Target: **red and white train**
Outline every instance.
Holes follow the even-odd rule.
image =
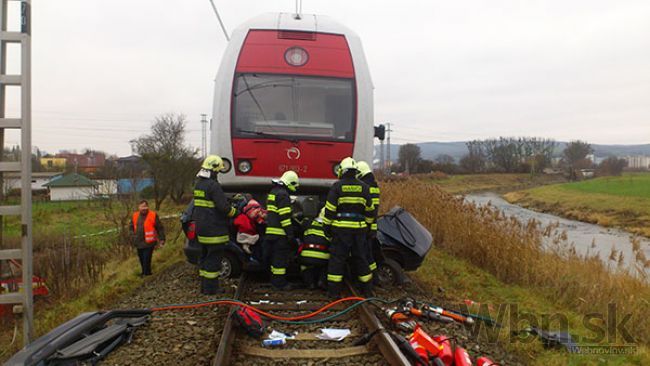
[[[373,155],[373,86],[359,36],[346,27],[325,16],[269,13],[257,17],[235,29],[224,55],[216,80],[212,125],[211,152],[224,157],[227,171],[220,175],[220,182],[226,191],[245,191],[252,192],[268,190],[270,179],[280,176],[286,170],[295,170],[301,178],[301,193],[317,193],[329,188],[335,179],[336,164],[343,158],[349,156],[370,162]]]

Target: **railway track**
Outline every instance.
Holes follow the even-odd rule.
[[[285,324],[273,321],[267,324],[269,329],[273,329],[287,333],[297,332],[294,340],[288,340],[286,345],[276,348],[263,348],[259,340],[242,333],[234,323],[231,316],[235,309],[231,309],[220,336],[219,346],[211,365],[317,365],[321,364],[334,365],[411,365],[391,338],[369,304],[365,303],[347,314],[327,322],[305,325]],[[324,291],[314,290],[295,290],[287,292],[277,292],[267,283],[262,283],[245,274],[240,279],[238,288],[235,295],[237,299],[254,305],[261,310],[284,316],[293,316],[316,310],[330,302]],[[339,342],[319,340],[315,335],[322,328],[346,328],[351,330],[350,336]],[[369,333],[374,334],[370,341],[364,345],[354,345],[357,340]],[[343,306],[336,306],[323,313],[323,317],[342,310]],[[353,288],[348,284],[347,289],[349,295],[356,295]]]

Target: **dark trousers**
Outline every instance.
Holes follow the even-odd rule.
[[[277,288],[281,288],[287,285],[286,274],[288,261],[290,254],[290,247],[287,238],[283,237],[272,237],[268,236],[264,244],[265,258],[265,263],[270,263],[271,280],[271,284]]]
[[[142,275],[152,275],[151,269],[152,255],[153,255],[154,247],[153,245],[146,248],[138,248],[137,251],[142,271]]]
[[[199,274],[201,278],[201,293],[204,294],[211,295],[216,294],[219,290],[219,276],[221,269],[221,261],[223,253],[223,244],[201,244],[202,251],[199,266]]]
[[[333,235],[330,247],[330,259],[328,265],[328,272],[327,276],[328,284],[328,294],[334,297],[338,297],[342,289],[346,263],[349,257],[351,261],[352,269],[356,274],[361,287],[362,291],[367,292],[371,290],[372,286],[371,280],[372,276],[369,268],[365,230],[333,230]]]
[[[326,278],[328,262],[329,261],[320,259],[300,257],[300,265],[301,275],[303,283],[311,288],[324,286],[326,282]]]
[[[370,270],[373,275],[373,283],[377,284],[378,278],[376,274],[377,269],[384,261],[384,259],[379,242],[376,238],[376,233],[375,235],[369,236],[367,240],[367,247],[366,252],[368,256],[368,261]]]

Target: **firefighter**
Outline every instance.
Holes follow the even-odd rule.
[[[295,237],[292,222],[292,210],[290,194],[296,191],[299,184],[299,176],[293,171],[287,171],[278,179],[272,180],[273,187],[267,197],[267,219],[266,236],[264,246],[265,253],[264,258],[270,263],[271,283],[275,288],[283,290],[288,290],[292,288],[286,279],[287,264],[291,251],[290,245],[294,243]]]
[[[194,206],[192,217],[196,224],[197,239],[201,246],[201,254],[199,275],[201,279],[201,294],[212,295],[224,292],[219,283],[219,273],[221,269],[221,261],[224,247],[229,241],[229,219],[236,215],[237,210],[230,205],[217,179],[217,174],[223,167],[223,161],[219,156],[209,155],[203,162],[200,170],[197,174],[197,181],[193,192],[194,200]]]
[[[331,236],[330,255],[327,278],[328,282],[328,295],[333,298],[339,298],[341,290],[347,258],[351,255],[352,264],[361,286],[361,291],[367,296],[371,294],[372,288],[372,274],[369,268],[366,243],[369,225],[373,222],[373,206],[368,186],[355,178],[358,172],[355,160],[348,156],[340,162],[338,173],[339,180],[333,185],[328,194],[325,207],[325,217],[323,221],[326,235]]]
[[[320,215],[309,222],[303,234],[303,242],[300,247],[299,252],[299,260],[301,273],[303,281],[309,289],[314,289],[317,287],[325,287],[325,281],[327,270],[328,261],[330,257],[329,248],[330,239],[325,234],[323,228],[323,220],[325,216],[325,208],[320,211]]]
[[[357,178],[361,181],[369,186],[369,191],[371,196],[373,207],[373,221],[370,226],[369,234],[367,238],[367,250],[369,266],[370,269],[373,274],[373,282],[377,285],[378,277],[376,276],[377,262],[382,263],[383,261],[383,257],[381,253],[381,249],[377,240],[377,220],[380,201],[380,189],[373,173],[368,163],[364,161],[357,162],[358,173]]]

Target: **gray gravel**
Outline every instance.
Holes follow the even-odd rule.
[[[102,364],[107,365],[210,365],[218,346],[220,334],[228,312],[226,306],[188,310],[154,313],[147,325],[137,330],[132,343],[121,347],[110,355]],[[114,308],[129,308],[150,307],[163,304],[192,302],[210,300],[198,293],[199,281],[195,267],[185,263],[181,263],[151,278],[130,296],[114,306]],[[485,355],[502,365],[521,365],[526,364],[506,353],[502,347],[471,336],[470,332],[461,325],[455,323],[447,324],[428,321],[420,322],[429,335],[443,334],[456,338],[458,343],[469,351],[473,358]],[[260,365],[381,365],[386,363],[379,353],[336,359],[308,360],[271,359],[244,356],[236,351],[238,346],[258,346],[261,342],[246,335],[238,335],[232,357],[232,364],[237,366]],[[288,325],[271,322],[268,327],[288,332],[313,333],[324,327],[350,328],[353,334],[342,342],[307,341],[291,341],[284,347],[292,349],[329,348],[349,347],[360,336],[366,333],[367,329],[358,319],[355,312],[348,316],[328,323],[313,325]],[[250,301],[265,299],[291,301],[304,300],[324,302],[324,293],[319,291],[296,290],[280,295],[262,286],[247,292],[244,298]],[[411,283],[399,288],[375,290],[378,298],[395,299],[407,296],[445,306],[451,304],[452,299],[432,296]],[[232,297],[236,288],[236,281],[227,281],[228,292],[222,297]],[[273,313],[286,315],[303,313],[288,311],[273,311]],[[387,320],[382,311],[377,310],[376,315],[383,321]]]
[[[210,365],[217,348],[219,336],[228,312],[228,307],[207,307],[194,310],[173,311],[154,313],[148,324],[138,329],[131,344],[124,345],[110,355],[102,364],[107,365]],[[151,307],[157,305],[203,301],[209,300],[210,297],[199,294],[199,278],[195,267],[186,263],[182,263],[148,279],[143,285],[130,296],[114,306],[114,308],[130,308]],[[234,292],[234,282],[228,281],[228,291],[223,297],[231,297]]]

